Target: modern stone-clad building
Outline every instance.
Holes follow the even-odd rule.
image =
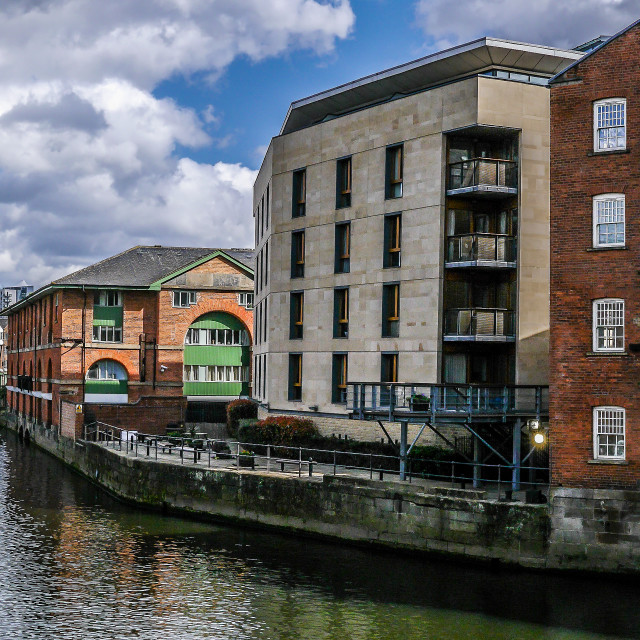
[[[570,487],[604,489],[637,488],[640,477],[640,408],[638,404],[640,372],[640,303],[638,296],[640,253],[640,74],[636,62],[640,61],[640,22],[636,22],[600,45],[550,81],[551,103],[551,331],[550,442],[552,449],[551,470],[554,484]]]
[[[163,433],[171,422],[224,422],[223,409],[228,400],[250,395],[250,373],[253,324],[253,251],[246,249],[221,249],[138,246],[50,283],[6,310],[9,321],[6,337],[8,344],[8,403],[10,414],[26,426],[32,423],[59,428],[61,401],[75,403],[87,422],[97,419],[124,428]]]
[[[344,417],[346,381],[546,384],[548,380],[549,214],[549,79],[584,54],[486,37],[294,102],[289,109],[279,135],[272,139],[253,189],[256,242],[254,396],[269,411],[286,410]]]

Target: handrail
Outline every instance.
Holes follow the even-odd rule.
[[[509,160],[485,158],[474,158],[472,159],[449,163],[449,189],[456,189],[483,185],[488,186],[517,188],[517,161]]]

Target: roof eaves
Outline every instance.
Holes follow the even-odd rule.
[[[548,83],[549,85],[561,82],[560,77],[573,68],[584,62],[588,58],[595,54],[615,40],[639,24],[640,24],[640,18],[634,22],[615,34],[592,50],[588,52],[579,59],[574,62],[550,79]]]

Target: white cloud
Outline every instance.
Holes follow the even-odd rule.
[[[199,114],[168,99],[157,99],[151,92],[158,83],[177,74],[201,73],[216,79],[236,57],[244,55],[256,60],[288,52],[293,48],[309,48],[320,53],[331,51],[336,39],[348,36],[355,19],[348,0],[121,0],[15,0],[0,7],[0,284],[12,284],[23,279],[37,285],[138,243],[198,246],[252,246],[252,188],[255,172],[238,164],[205,164],[177,155],[177,149],[205,147],[221,148],[231,141],[227,131],[213,139],[206,131],[220,129],[220,115],[212,104]]]
[[[525,0],[462,0],[453,4],[447,0],[418,0],[416,7],[417,23],[435,43],[438,49],[486,35],[525,42],[570,48],[600,35],[612,35],[638,18],[638,0],[537,0],[533,2]]]

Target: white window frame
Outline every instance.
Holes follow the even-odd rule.
[[[615,193],[599,194],[593,197],[593,247],[605,247],[624,246],[626,241],[625,198],[625,194]],[[619,224],[623,224],[622,240],[618,242],[600,242],[599,237],[599,229],[600,225]],[[622,220],[616,220],[600,221],[599,217],[600,213],[599,208],[601,203],[611,203],[611,210],[608,215],[614,218],[619,213],[618,208],[621,203],[622,215]]]
[[[122,307],[122,291],[106,290],[100,290],[98,293],[99,300],[99,304],[96,306],[111,307]]]
[[[623,299],[615,298],[606,298],[604,299],[598,299],[593,301],[593,328],[592,332],[593,336],[593,352],[624,352],[624,321],[625,305]],[[598,345],[599,337],[598,329],[601,327],[615,330],[613,336],[603,338],[606,340],[614,339],[614,343],[620,336],[622,346],[606,347],[601,347]],[[599,314],[613,313],[617,314],[621,312],[622,324],[606,323],[599,323]],[[605,305],[620,305],[620,310],[611,309],[609,310],[599,308]],[[618,335],[617,327],[620,329],[621,335]]]
[[[94,325],[92,337],[94,342],[122,343],[122,327],[118,327],[103,325]],[[98,335],[96,338],[96,332]],[[112,336],[109,336],[110,332]]]
[[[122,364],[116,361],[108,359],[104,359],[95,362],[89,369],[87,373],[86,378],[90,380],[128,380],[127,370]]]
[[[172,307],[177,308],[188,308],[193,305],[197,304],[197,291],[179,290],[173,290],[172,293]]]
[[[593,408],[593,451],[594,459],[599,460],[624,460],[626,453],[626,412],[624,408],[616,406],[601,406]],[[609,436],[616,437],[615,444],[602,444],[606,447],[612,446],[615,447],[615,452],[612,456],[605,453],[601,453],[600,449],[601,443],[600,438]],[[618,447],[622,446],[622,452],[618,454]],[[606,420],[610,424],[605,424]]]
[[[242,292],[238,294],[238,305],[245,307],[248,311],[254,308],[254,292]]]
[[[594,102],[593,113],[594,152],[605,152],[613,150],[622,150],[626,149],[627,131],[626,132],[627,111],[625,98],[609,98]],[[621,126],[599,126],[599,108],[605,106],[612,106],[614,105],[622,105],[623,115]],[[617,142],[616,146],[609,146],[600,147],[600,140],[599,131],[604,130],[623,129],[621,138],[618,131],[616,137]]]

